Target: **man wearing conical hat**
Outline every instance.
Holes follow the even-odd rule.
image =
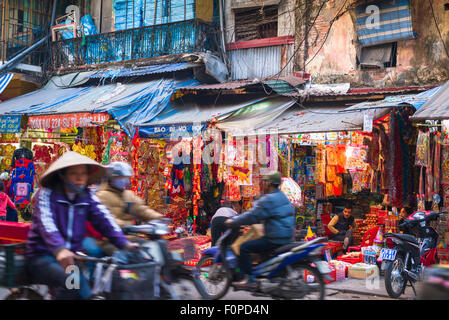
[[[74,252],[83,250],[82,242],[86,232],[86,221],[90,222],[98,231],[120,249],[129,249],[137,246],[126,238],[110,213],[100,202],[93,192],[87,189],[88,185],[98,183],[105,174],[106,170],[103,166],[87,157],[71,151],[65,153],[47,169],[40,179],[41,188],[36,196],[32,224],[28,236],[26,247],[27,264],[34,282],[45,284],[54,289],[56,299],[87,299],[92,295],[89,285],[82,272],[79,273],[79,286],[67,287],[67,278],[73,274],[64,272],[72,269],[66,268],[74,265]]]

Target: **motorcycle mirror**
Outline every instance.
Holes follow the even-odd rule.
[[[437,204],[439,204],[441,200],[440,196],[438,195],[440,194],[434,194],[433,197],[433,201]]]

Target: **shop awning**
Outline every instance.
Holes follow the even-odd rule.
[[[424,120],[438,120],[449,119],[449,81],[442,86],[419,108],[414,114],[411,119],[415,121]]]
[[[189,136],[192,133],[200,133],[208,122],[215,118],[222,118],[237,110],[256,104],[267,99],[267,97],[250,99],[246,97],[233,96],[231,101],[230,98],[216,99],[210,103],[207,101],[199,101],[199,98],[194,101],[178,101],[171,103],[169,108],[167,108],[153,119],[149,125],[139,127],[139,136],[147,138],[167,138],[173,133]]]
[[[12,79],[14,75],[13,73],[9,73],[1,77],[0,78],[0,94],[4,91]]]
[[[266,125],[255,128],[259,132],[277,132],[281,134],[311,133],[349,131],[363,130],[365,114],[371,116],[373,120],[379,119],[387,114],[392,108],[400,106],[412,106],[416,109],[420,108],[427,101],[437,92],[439,92],[439,87],[437,87],[415,95],[391,96],[379,101],[369,101],[356,104],[348,108],[342,107],[297,107],[287,110],[283,114]]]
[[[173,93],[177,91],[179,86],[197,85],[198,81],[189,79],[185,80],[162,79],[147,82],[123,84],[119,83],[108,85],[58,89],[50,89],[44,88],[16,98],[0,103],[0,114],[7,115],[11,114],[22,115],[42,115],[77,113],[101,113],[106,112],[114,117],[128,134],[133,135],[135,126],[144,125],[148,123],[168,106]]]
[[[266,125],[256,128],[258,134],[267,133],[289,134],[306,133],[330,132],[349,131],[359,130],[363,129],[364,114],[360,111],[352,112],[345,112],[343,107],[318,107],[308,108],[306,109],[296,107],[288,110],[278,117]],[[384,110],[385,114],[387,113],[385,108]]]
[[[277,97],[273,98],[267,99],[235,111],[230,114],[218,118],[218,122],[216,123],[216,127],[224,131],[230,132],[235,135],[239,135],[241,134],[246,135],[254,131],[253,130],[261,127],[267,125],[272,122],[282,114],[289,108],[295,104],[296,100],[285,97]]]

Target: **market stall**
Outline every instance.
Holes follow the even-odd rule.
[[[415,112],[411,118],[418,130],[418,134],[416,138],[416,155],[414,164],[419,172],[419,190],[417,196],[417,210],[449,211],[449,111],[449,81],[447,83],[434,89],[435,93]],[[449,260],[449,235],[448,231],[449,215],[442,215],[438,220],[432,223],[439,236],[438,251],[437,249],[438,256],[442,262],[447,264]],[[433,194],[438,194],[442,200],[442,204],[441,209],[434,201]]]

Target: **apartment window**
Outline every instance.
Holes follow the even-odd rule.
[[[278,6],[274,5],[272,6],[254,8],[236,9],[235,12],[235,40],[240,41],[260,39],[266,38],[277,37],[278,19]]]
[[[396,67],[397,51],[397,42],[392,42],[394,43],[364,47],[361,48],[357,63],[361,69],[382,69],[390,67]]]

